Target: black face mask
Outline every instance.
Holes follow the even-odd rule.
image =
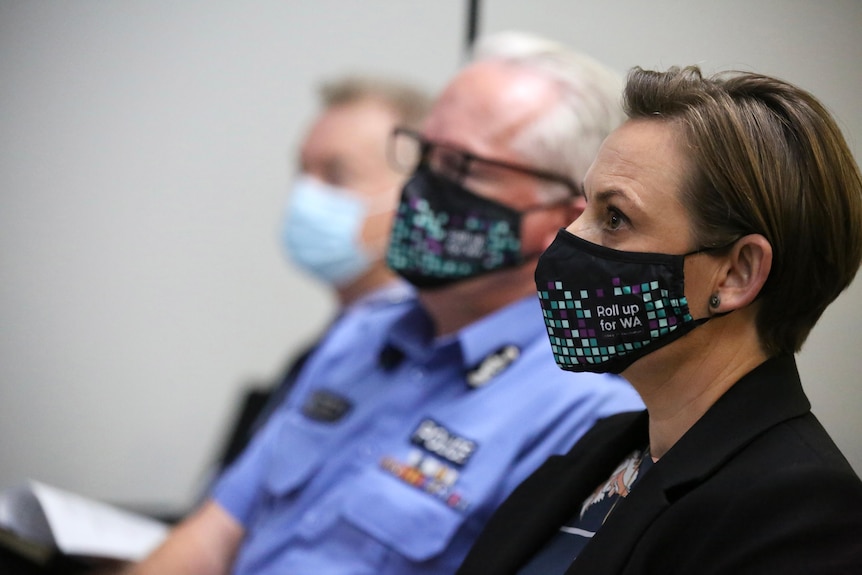
[[[521,251],[520,231],[522,214],[514,209],[475,194],[456,182],[438,175],[424,165],[420,165],[403,189],[387,252],[387,262],[390,268],[419,288],[439,287],[494,271],[519,265],[524,261]]]
[[[562,369],[578,372],[620,373],[635,361],[681,337],[709,319],[692,319],[684,292],[684,262],[686,256],[708,250],[699,250],[682,255],[628,252],[616,250],[588,242],[561,229],[555,240],[539,259],[535,275],[537,289],[555,360]]]

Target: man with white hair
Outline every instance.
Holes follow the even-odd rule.
[[[585,206],[579,182],[603,138],[623,119],[618,103],[621,79],[591,60],[551,43],[523,36],[506,35],[481,42],[476,56],[441,93],[421,131],[396,129],[391,144],[392,162],[413,173],[404,188],[386,254],[390,267],[415,286],[419,297],[371,325],[364,340],[333,337],[309,361],[288,400],[216,486],[209,502],[179,527],[153,555],[137,567],[139,573],[286,573],[421,574],[454,572],[487,518],[508,493],[549,455],[560,452],[602,417],[643,406],[631,387],[615,376],[584,375],[574,379],[556,369],[535,295],[533,273],[538,256]]]

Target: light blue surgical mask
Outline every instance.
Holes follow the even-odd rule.
[[[313,275],[333,285],[347,284],[367,271],[380,256],[370,253],[362,243],[360,235],[365,218],[369,215],[369,205],[349,190],[327,184],[307,175],[302,175],[294,181],[287,203],[282,224],[282,242],[288,256],[292,261]]]

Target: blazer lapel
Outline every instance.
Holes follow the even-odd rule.
[[[668,505],[663,486],[666,482],[662,475],[660,467],[656,464],[638,481],[630,494],[618,503],[615,509],[592,539],[584,548],[565,574],[594,574],[609,575],[621,572],[628,559],[630,551],[642,533],[649,525]],[[648,434],[644,433],[641,442],[623,451],[601,478],[596,482],[593,487],[606,480],[615,467],[634,449],[645,448],[648,442]]]
[[[535,503],[541,502],[541,509],[530,516],[538,521],[534,529],[525,528],[526,544],[523,555],[516,564],[522,564],[539,551],[542,547],[580,508],[586,498],[592,494],[599,485],[605,481],[624,458],[635,449],[645,446],[648,439],[648,420],[646,412],[634,412],[610,417],[597,423],[589,433],[608,439],[599,442],[589,441],[586,436],[567,454],[550,463],[545,482],[536,483],[536,490],[531,495]]]
[[[647,440],[647,421],[646,412],[631,412],[609,417],[600,421],[565,456],[552,456],[511,494],[491,518],[458,573],[489,573],[500,574],[513,573],[512,568],[526,563],[580,507],[586,497],[609,476],[622,459],[640,444]],[[603,437],[598,441],[589,441],[590,436]]]
[[[741,379],[722,396],[636,485],[628,497],[621,502],[566,573],[582,575],[592,574],[611,575],[622,571],[642,534],[649,526],[671,503],[703,482],[751,440],[777,424],[810,411],[810,404],[804,394],[793,357],[789,356],[769,360]]]

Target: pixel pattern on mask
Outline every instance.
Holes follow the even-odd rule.
[[[646,345],[656,338],[676,330],[680,325],[694,320],[687,310],[686,298],[669,298],[667,290],[659,287],[658,281],[623,286],[620,278],[613,278],[613,292],[606,296],[604,288],[594,289],[594,299],[589,298],[589,290],[569,290],[559,281],[548,282],[546,290],[539,290],[538,293],[555,360],[562,367],[581,364],[605,363],[612,356],[623,356]],[[603,333],[594,327],[600,323],[594,311],[602,306],[606,308],[620,305],[613,302],[615,297],[640,294],[645,309],[649,332],[647,338],[636,342],[604,345],[599,341]],[[627,318],[623,315],[612,320],[625,322]],[[630,316],[627,321],[636,321]]]

